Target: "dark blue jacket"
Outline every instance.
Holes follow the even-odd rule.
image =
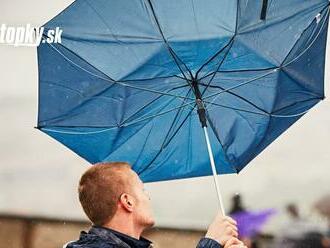
[[[153,247],[152,243],[148,240],[141,237],[139,240],[124,234],[108,228],[94,226],[87,232],[82,231],[78,240],[68,243],[65,248],[149,248]],[[206,238],[202,238],[199,242],[196,248],[223,248],[220,244],[214,240]]]

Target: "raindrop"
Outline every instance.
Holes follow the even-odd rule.
[[[315,18],[316,18],[316,23],[318,24],[320,22],[321,18],[321,14],[319,13],[318,13]]]

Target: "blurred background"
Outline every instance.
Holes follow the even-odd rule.
[[[37,121],[37,90],[38,80],[36,47],[16,47],[4,44],[0,44],[0,162],[0,246],[10,248],[61,247],[65,243],[78,237],[80,230],[88,229],[89,224],[80,207],[77,195],[77,186],[80,175],[89,167],[88,163],[57,142],[35,129]],[[243,223],[262,219],[254,231],[246,236],[247,242],[256,241],[250,247],[289,247],[289,240],[301,238],[304,233],[313,233],[312,238],[318,239],[317,234],[321,234],[324,238],[329,230],[327,214],[327,200],[326,195],[330,194],[330,113],[330,101],[326,99],[308,113],[254,160],[238,175],[219,176],[220,184],[227,212],[237,213],[243,210],[250,215],[243,216]],[[156,227],[149,231],[146,236],[155,241],[156,247],[193,247],[217,212],[218,205],[212,177],[199,178],[146,184],[146,188],[150,193],[157,223]],[[30,1],[0,0],[0,24],[17,27],[29,24],[34,27],[41,26],[70,4],[71,0],[36,0]],[[326,71],[326,96],[329,95],[329,71],[330,65],[328,61]],[[323,247],[327,247],[327,240],[323,240]]]

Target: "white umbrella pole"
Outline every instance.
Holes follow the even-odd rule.
[[[211,147],[209,138],[207,128],[205,125],[203,128],[206,140],[208,151],[210,161],[213,174],[214,181],[216,189],[220,209],[224,217],[225,215],[225,209],[224,209],[222,197],[220,191],[218,180],[217,173],[214,160],[212,149]]]
[[[193,87],[196,98],[197,112],[198,113],[202,128],[203,128],[206,140],[209,157],[213,174],[214,181],[216,189],[219,205],[219,207],[221,211],[223,216],[225,216],[225,212],[219,186],[217,175],[212,149],[211,147],[207,129],[207,123],[206,112],[202,99],[202,95],[198,87],[198,83],[196,79],[194,77],[190,85]]]

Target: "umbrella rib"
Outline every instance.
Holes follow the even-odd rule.
[[[279,67],[274,66],[272,67],[263,68],[257,69],[248,69],[232,70],[222,70],[216,71],[219,73],[233,73],[248,72],[263,71],[265,71],[275,69]],[[206,77],[207,77],[211,75],[211,73],[205,76]]]
[[[36,128],[42,131],[46,131],[56,133],[66,134],[73,135],[85,135],[96,134],[106,132],[113,129],[117,128],[117,126],[113,126],[109,127],[110,126],[105,127],[97,126],[99,127],[81,126],[43,126],[39,126]],[[87,131],[89,132],[83,131],[75,131],[69,130],[71,131],[66,130],[62,130],[50,129],[53,128],[104,128],[104,129],[96,131]]]
[[[38,122],[60,121],[65,118],[69,115],[72,114],[73,111],[78,108],[82,106],[81,105],[77,106],[64,115],[50,119],[41,121]],[[142,121],[146,119],[152,118],[158,116],[158,115],[152,115],[147,117],[146,117],[141,120],[139,120],[136,122],[132,122],[126,125],[123,125],[123,123],[119,124],[115,126],[110,126],[113,127],[123,127],[138,123],[138,122]],[[165,114],[174,110],[178,108],[174,108],[159,114],[160,115]],[[184,107],[191,105],[194,102],[189,102],[187,105],[186,103]],[[109,86],[107,89],[103,90],[102,91],[102,92],[98,94],[100,94],[105,91],[108,90]],[[158,98],[159,98],[165,95],[160,95]],[[82,103],[85,104],[86,102]],[[126,122],[127,120],[123,121]],[[169,90],[170,91],[174,89]],[[135,112],[134,116],[136,114]],[[128,117],[131,118],[131,117],[132,116]],[[104,126],[107,127],[109,126]],[[182,88],[181,86],[180,88]],[[175,99],[174,97],[173,99]]]
[[[315,97],[320,97],[320,95],[314,92],[310,89],[309,89],[305,86],[301,84],[298,80],[293,77],[286,68],[284,68],[280,71],[283,73],[295,83],[305,90],[310,94],[308,95],[311,95]]]
[[[264,74],[260,76],[254,78],[250,80],[245,81],[239,84],[226,89],[221,91],[204,97],[203,100],[217,96],[221,94],[229,91],[240,87],[248,84],[265,77],[273,73],[277,72],[279,68],[278,68],[271,70],[271,71]],[[214,101],[217,97],[216,98],[212,100]]]
[[[77,109],[91,101],[93,99],[99,97],[99,95],[100,95],[114,86],[114,83],[113,83],[109,86],[108,86],[95,94],[91,96],[88,96],[88,99],[84,101],[68,111],[68,112],[56,117],[51,118],[46,120],[38,121],[40,122],[44,122],[59,121],[63,120],[71,114]],[[85,97],[87,96],[82,93],[82,92],[75,90],[65,86],[62,87],[67,89],[72,90],[78,93],[80,96]],[[42,81],[44,82],[53,84],[61,87],[63,86],[56,83],[55,84],[50,81]]]
[[[198,35],[198,40],[200,40],[201,35],[197,20],[197,17],[195,7],[194,0],[190,0],[192,12],[193,14],[194,25],[195,25],[196,32]],[[200,43],[197,43],[197,54],[200,54]],[[197,78],[197,74],[195,74],[195,78]]]
[[[301,116],[309,112],[309,110],[303,111],[295,114],[285,115],[279,115],[272,113],[256,112],[248,110],[237,108],[233,107],[210,102],[204,101],[204,102],[212,105],[221,107],[234,110],[236,111],[245,112],[253,114],[267,116],[281,118],[291,118]],[[293,104],[287,106],[275,111],[277,112],[284,109],[292,106],[299,103],[306,102],[314,100],[323,100],[323,98],[312,98],[305,100],[293,103]],[[206,109],[209,110],[211,109]]]
[[[150,126],[146,139],[145,137],[145,141],[143,145],[142,144],[142,148],[139,153],[137,157],[136,161],[141,161],[141,159],[140,159],[143,154],[144,151],[146,146],[147,146],[147,142],[151,134],[154,127],[154,123],[153,121],[151,128]],[[134,165],[133,163],[132,169],[134,170]]]
[[[209,59],[200,67],[196,73],[196,78],[198,78],[198,75],[201,70],[214,59],[229,46],[233,46],[231,44],[234,39],[235,35],[228,41],[228,43],[217,52]],[[211,72],[209,75],[214,73],[215,72]],[[199,79],[201,79],[205,78],[203,77],[201,78]]]
[[[120,123],[120,126],[124,125],[126,122],[139,113],[146,107],[158,100],[165,95],[159,95],[161,96],[157,96],[156,98],[149,102],[145,105],[139,109],[135,112]],[[185,85],[183,86],[179,86],[171,89],[170,91],[178,89],[189,86],[190,85]]]
[[[165,142],[168,138],[172,128],[174,127],[174,125],[178,118],[179,114],[183,114],[182,113],[182,112],[180,113],[180,111],[184,108],[180,108],[172,122],[172,123],[169,130],[166,135],[164,141],[162,145],[162,148],[166,146],[168,146],[166,145],[170,142],[168,141],[169,142]],[[188,95],[191,91],[192,89],[190,88],[187,94]],[[193,107],[189,113],[190,116],[192,110],[194,110],[194,109]],[[181,124],[180,127],[177,129],[180,129],[181,128]],[[178,131],[176,130],[174,133],[175,133]],[[181,107],[183,104],[182,102]]]
[[[225,108],[230,109],[237,111],[239,111],[253,114],[266,116],[270,116],[271,114],[263,112],[257,112],[249,110],[241,109],[242,108],[237,108],[232,106],[228,106],[216,103],[209,102],[207,101],[203,101],[206,103],[211,105]],[[212,109],[207,107],[206,106],[206,110],[210,111]]]
[[[172,135],[170,139],[166,142],[166,141],[168,138],[170,132],[179,115],[180,111],[177,112],[166,135],[164,139],[160,149],[159,150],[152,160],[140,171],[137,173],[140,175],[146,171],[148,169],[161,153],[163,149],[174,137],[187,119],[190,115],[192,113],[193,109],[191,109],[183,121],[180,125]],[[191,91],[191,87],[190,89],[187,94],[188,95]],[[180,107],[182,109],[184,105],[183,106],[183,102]]]
[[[172,96],[178,98],[185,99],[185,97],[177,95],[167,93],[160,91],[145,88],[131,85],[120,81],[117,81],[111,78],[100,70],[98,69],[87,61],[66,47],[62,44],[59,44],[63,47],[74,54],[78,57],[85,61],[88,64],[96,70],[106,76],[108,78],[102,77],[82,67],[74,62],[66,56],[54,46],[55,45],[49,43],[48,45],[50,46],[57,52],[66,60],[73,65],[89,74],[105,81],[113,83],[126,87],[140,90],[150,92],[157,94],[160,94]],[[194,98],[190,98],[191,101]]]
[[[245,112],[260,115],[272,117],[285,118],[297,117],[302,115],[308,112],[309,110],[299,113],[291,115],[279,115],[273,113],[275,112],[277,112],[285,109],[286,108],[290,107],[299,103],[315,100],[323,100],[323,98],[313,98],[302,101],[296,102],[294,103],[281,108],[269,114],[255,112],[224,105],[213,103],[206,102],[206,103],[225,108],[231,109],[237,111]],[[114,128],[118,128],[118,126],[47,126],[50,127],[57,127],[72,128],[76,127],[85,128],[107,128],[109,129],[99,131],[95,131],[97,132],[101,132],[109,130]],[[188,105],[186,104],[181,106],[170,110],[165,112],[167,113],[184,107]],[[123,127],[128,127],[126,126],[132,125],[145,120],[145,119],[133,123],[129,123],[129,125],[123,125]],[[43,126],[38,126],[37,128],[41,129],[39,128],[45,129],[45,127]],[[149,117],[150,118],[158,116],[159,115],[157,115]],[[76,132],[72,132],[74,135]],[[70,131],[66,133],[71,133]],[[59,131],[57,132],[61,132],[63,131]],[[80,134],[84,134],[86,133],[82,133]],[[90,132],[93,133],[95,133],[94,132]],[[161,113],[164,114],[166,113]],[[56,130],[51,130],[54,131]]]
[[[287,63],[279,67],[274,68],[274,70],[276,70],[282,67],[289,65],[301,57],[314,43],[320,34],[324,27],[325,21],[326,20],[328,15],[329,15],[329,5],[328,5],[321,11],[323,11],[327,8],[326,18],[325,16],[321,28],[320,26],[320,30],[313,41],[311,43],[303,52],[296,57]],[[303,112],[292,116],[299,116],[309,111],[305,111]],[[222,91],[217,94],[219,94],[223,93],[225,91],[229,93],[232,93],[228,90],[231,90],[229,89]],[[293,115],[283,116],[279,116],[279,115],[276,117],[290,117]],[[234,88],[236,88],[243,85],[238,85],[238,86]],[[261,109],[259,110],[263,111],[267,113],[267,112]],[[305,32],[307,29],[307,28],[303,31]],[[207,98],[209,97],[213,97],[211,96],[207,96]],[[215,99],[211,102],[213,103],[213,102]],[[272,115],[271,113],[268,114]],[[273,68],[268,68],[271,69]],[[207,76],[209,76],[208,74]]]
[[[157,17],[153,6],[151,2],[151,0],[147,0],[149,5],[154,19],[156,23],[157,27],[164,42],[168,50],[172,57],[178,68],[181,72],[183,76],[187,81],[189,84],[189,79],[187,79],[187,78],[177,59],[182,63],[185,68],[189,73],[192,79],[193,77],[193,76],[188,68],[183,61],[179,58],[171,47],[166,39],[164,34],[161,28],[159,21]]]
[[[138,174],[140,175],[148,169],[161,153],[163,149],[165,146],[165,138],[164,141],[162,145],[162,146],[158,152],[145,168],[142,169]],[[172,135],[166,143],[166,147],[176,135],[180,129],[186,121],[191,114],[191,113],[193,110],[192,108],[180,125]]]
[[[38,126],[37,128],[45,131],[49,131],[58,133],[71,134],[75,134],[86,135],[91,134],[100,133],[108,131],[112,129],[118,128],[118,126],[46,126],[48,127],[42,126]],[[82,132],[64,131],[48,129],[52,127],[57,128],[105,128],[107,129],[96,131],[86,132]],[[269,118],[273,117],[278,118],[291,118],[300,116],[308,112],[309,110],[296,114],[290,115],[277,115],[272,113],[268,115],[267,116],[269,116]],[[249,111],[247,110],[239,109],[231,107],[213,103],[211,103],[211,104],[222,107],[239,111],[253,113],[253,114],[266,115],[266,114]],[[302,101],[293,103],[293,104],[286,106],[280,109],[276,110],[276,112],[280,111],[284,109],[292,106],[299,103],[314,100],[321,100],[324,98],[313,98]],[[168,112],[185,107],[187,104],[184,105],[176,108],[169,111],[166,112]],[[125,127],[135,124],[145,120],[141,120],[139,121],[128,125],[122,126]],[[154,115],[156,116],[148,117],[151,118],[159,115]],[[208,115],[207,118],[209,119]],[[210,119],[209,122],[211,123]],[[161,113],[164,114],[166,113]],[[221,141],[220,139],[219,142]]]
[[[281,66],[281,67],[286,66],[290,64],[295,60],[299,59],[300,55],[301,57],[302,55],[315,41],[320,34],[322,29],[324,26],[326,19],[329,14],[329,5],[327,5],[320,11],[323,12],[326,8],[327,10],[326,17],[325,17],[323,22],[322,24],[322,28],[320,28],[320,32],[318,33],[316,38],[311,42],[312,44],[299,55],[291,61]],[[264,68],[256,69],[250,69],[236,70],[232,70],[216,71],[221,73],[240,72],[244,72],[257,71],[261,71],[274,69],[279,68],[275,66],[273,67]],[[202,77],[201,79],[204,79],[214,73],[212,72]],[[303,33],[307,30],[310,25],[303,31]],[[292,48],[288,54],[292,51],[293,48]],[[285,60],[287,57],[283,60],[285,61]],[[299,40],[298,38],[297,42]]]
[[[300,103],[316,100],[322,100],[325,98],[321,97],[315,97],[313,98],[307,99],[302,101],[298,101],[273,111],[269,114],[273,117],[295,117],[300,116],[308,112],[310,110],[304,111],[300,113],[289,115],[278,115],[274,113],[284,110]]]
[[[92,6],[88,0],[83,0],[86,2],[90,9],[92,9],[99,18],[110,32],[110,34],[116,41],[122,45],[125,45],[125,43],[121,41],[121,40],[117,38],[115,34],[113,33],[112,28],[108,25],[104,19],[96,9]],[[133,49],[130,48],[130,49],[132,52],[132,53],[136,59],[137,61],[138,59],[138,58],[136,54]],[[128,46],[124,46],[127,48],[128,48]]]
[[[213,72],[211,72],[200,78],[200,80],[201,80],[208,77],[214,73],[234,73],[247,72],[251,72],[266,71],[273,70],[279,68],[279,67],[274,66],[272,67],[256,69],[248,69],[232,70],[221,70]]]
[[[108,128],[100,131],[94,131],[86,133],[87,134],[97,133],[106,131],[111,129],[118,128],[126,127],[137,124],[144,121],[148,119],[150,119],[166,114],[171,112],[188,106],[193,103],[195,103],[195,101],[193,102],[189,102],[178,107],[172,108],[170,109],[157,114],[146,117],[142,119],[137,120],[133,122],[126,123],[126,124],[121,126],[117,125],[113,126],[77,126],[79,125],[71,126],[64,125],[62,126],[53,126],[51,125],[47,126],[48,127],[54,127],[73,128]],[[42,128],[42,129],[46,128],[46,126],[44,126],[42,125],[37,127],[38,128]],[[56,131],[60,133],[62,132],[60,131]],[[75,132],[72,132],[72,134],[75,134]],[[85,134],[81,132],[80,132],[78,133]],[[64,132],[67,133],[71,133],[69,132]]]
[[[203,102],[207,102],[209,104],[214,104],[214,102],[219,96],[219,94],[226,92],[234,88],[241,87],[239,86],[245,85],[250,82],[254,81],[262,77],[266,76],[271,73],[266,74],[258,78],[253,79],[246,82],[244,82],[238,85],[224,90],[215,94],[206,97],[203,99],[208,98],[209,98],[213,96],[218,95],[218,96],[214,98],[211,102],[205,101]],[[291,118],[289,117],[294,117],[303,115],[308,112],[308,110],[296,114],[290,115],[275,115],[272,113],[267,114],[270,116],[277,117],[285,118],[286,117]],[[320,97],[318,98],[314,98],[313,100],[318,99],[322,100],[323,98],[324,97]],[[260,113],[254,113],[257,114],[262,114]],[[243,111],[245,110],[241,110],[239,111]],[[310,99],[308,100],[312,100],[313,99]],[[247,112],[246,110],[245,112]]]
[[[306,48],[298,55],[290,61],[284,64],[285,61],[288,57],[300,39],[297,39],[297,40],[290,50],[287,55],[284,59],[282,63],[281,67],[285,67],[291,64],[297,60],[306,53],[309,49],[315,42],[318,38],[322,32],[325,26],[326,21],[329,16],[330,8],[330,4],[327,4],[320,12],[320,13],[324,11],[325,10],[327,10],[325,16],[322,18],[324,19],[321,26],[319,31],[316,36]],[[300,37],[303,35],[312,24],[314,22],[311,22],[302,32]]]
[[[266,26],[267,27],[273,26],[278,24],[279,23],[284,22],[291,18],[301,14],[303,11],[304,13],[309,10],[310,7],[306,7],[308,8],[303,8],[300,12],[296,12],[291,15],[287,16],[286,16],[283,18],[279,17],[274,19],[272,22],[267,25]],[[265,28],[265,26],[265,25],[261,25],[259,24],[264,22],[256,22],[244,27],[245,28],[240,30],[240,34],[245,34],[257,31]],[[317,5],[321,5],[322,4],[318,3],[314,5],[313,8],[316,8]],[[325,4],[327,5],[326,7],[330,4]]]
[[[210,85],[216,74],[216,71],[218,71],[227,57],[232,46],[234,42],[234,37],[236,36],[233,36],[228,46],[228,49],[225,54],[218,66],[215,72],[213,72],[213,74],[209,81],[207,86],[204,89],[202,93],[202,96],[206,91],[207,89]]]
[[[140,122],[145,121],[145,120],[157,117],[171,112],[175,110],[178,110],[185,107],[190,106],[192,106],[190,105],[196,101],[192,101],[194,102],[189,102],[185,104],[184,104],[181,106],[170,109],[157,114],[153,115],[140,119],[137,120],[133,122],[130,122],[125,125],[122,126],[125,127],[135,124],[136,124]],[[192,110],[195,108],[191,108]],[[120,125],[119,127],[121,127]]]
[[[271,74],[269,73],[268,73],[264,75],[263,76],[252,79],[242,83],[242,84],[236,86],[222,91],[212,95],[206,97],[203,99],[209,98],[214,96],[225,92],[232,89],[232,88],[236,88],[240,86],[244,85],[259,79],[265,76]],[[149,116],[148,119],[151,118],[153,118],[167,113],[171,111],[173,111],[182,107],[182,108],[193,103],[195,103],[195,101],[192,101],[182,105],[181,107],[177,107],[169,110],[162,113],[157,114],[152,116]],[[212,102],[208,102],[206,103],[211,104],[216,105],[216,104]],[[147,118],[145,118],[141,120],[138,120],[138,122],[143,121]],[[257,114],[261,114],[262,113],[253,112],[253,113]],[[131,123],[134,124],[136,123],[136,122]],[[228,107],[228,108],[232,108],[233,109],[232,107]],[[252,111],[248,111],[250,112],[252,113]],[[131,125],[131,124],[130,122],[129,125]],[[221,107],[226,107],[224,106],[223,106]],[[240,111],[245,111],[243,110],[242,110]],[[246,110],[245,112],[247,112]]]
[[[166,79],[174,77],[174,78],[178,78],[183,80],[187,80],[185,78],[177,75],[170,75],[168,76],[162,76],[150,78],[136,79],[121,80],[117,80],[117,82],[129,82],[144,81],[148,81],[158,79]]]
[[[156,159],[161,152],[162,148],[161,148],[157,154],[155,156],[152,161],[152,162],[150,162],[147,166],[148,168],[150,164]],[[169,130],[171,129],[174,124],[176,118],[177,118],[179,111],[176,114],[176,115],[173,121]],[[120,147],[118,147],[108,155],[107,154],[107,158],[115,151]],[[119,146],[121,146],[129,139],[134,136],[134,134],[131,136],[124,142]],[[190,93],[191,89],[192,88],[190,88],[186,95],[188,95]],[[162,145],[163,148],[163,145],[165,141],[168,134],[167,132],[167,134]],[[144,168],[142,172],[138,172],[139,176],[144,170]],[[143,126],[140,130],[144,127],[145,126]],[[181,105],[183,104],[182,102]],[[145,169],[147,169],[146,167]]]
[[[201,71],[204,66],[210,62],[215,58],[228,46],[232,47],[234,40],[235,36],[236,37],[238,29],[238,18],[239,6],[239,2],[237,1],[236,17],[235,30],[234,34],[231,38],[229,42],[215,54],[205,63],[202,66],[197,72],[196,75]],[[228,53],[231,48],[229,48],[229,49],[225,56],[223,57],[225,57],[221,63],[222,64],[226,57],[227,57]],[[219,69],[221,65],[220,65],[215,72],[213,72],[207,75],[208,76],[214,73],[215,74]],[[201,80],[206,77],[204,75],[203,77],[199,79]]]
[[[269,115],[269,113],[265,110],[255,104],[247,99],[233,92],[229,91],[226,92],[228,93],[235,96],[244,101],[250,105],[251,105],[257,109]],[[220,86],[210,85],[207,87],[214,88],[218,88],[222,90],[224,90],[226,89]],[[200,83],[201,85],[206,86],[204,83]]]
[[[137,133],[145,127],[145,125],[141,125],[143,126],[137,130],[140,130],[138,131],[126,138],[127,139],[120,144],[105,157],[104,160],[107,160],[111,155],[112,154],[115,152],[121,147],[130,139]],[[169,102],[168,102],[166,106],[164,106],[165,109],[167,105],[171,104],[171,102],[176,98],[174,98]],[[134,123],[135,124],[138,122]]]
[[[247,69],[239,70],[223,71],[219,71],[220,67],[214,72],[212,72],[200,78],[200,80],[201,80],[213,74],[213,73],[215,74],[219,72],[238,72],[253,71],[257,71],[262,70],[262,71],[271,69],[275,69],[276,67],[269,68],[255,69]],[[239,9],[239,4],[237,4],[236,17],[235,32],[232,38],[230,39],[234,39],[237,35],[238,31],[238,25],[239,19],[238,21],[239,16],[239,12],[240,8]],[[230,40],[228,43],[229,43],[232,41]],[[211,59],[212,61],[212,58]]]
[[[263,137],[258,144],[256,148],[259,148],[260,146],[266,138],[266,132],[267,134],[270,126],[271,121],[271,117],[277,117],[281,118],[292,117],[297,117],[302,115],[309,111],[308,110],[294,115],[279,115],[269,114],[268,116],[269,118],[266,130]],[[213,129],[212,121],[210,119],[208,115],[207,117],[208,119],[211,127],[216,136],[223,148],[224,149],[224,147],[221,143],[221,139],[219,138],[217,134]],[[318,98],[313,98],[315,99],[310,99],[303,101],[297,102],[293,104],[292,105],[294,105],[303,102],[312,100],[316,100]],[[241,169],[237,168],[236,168],[235,169],[237,172],[238,174]],[[291,105],[290,105],[283,108],[281,109],[284,109],[291,106]],[[253,155],[249,157],[256,157]],[[226,157],[226,153],[225,150],[224,151]],[[256,151],[258,150],[256,149],[255,149]],[[244,162],[243,164],[245,164]]]

